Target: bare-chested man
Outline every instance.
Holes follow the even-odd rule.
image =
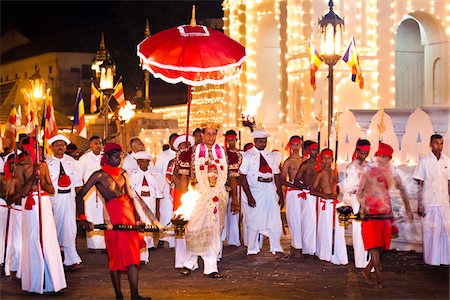
[[[319,171],[314,183],[311,188],[311,194],[318,196],[319,204],[317,212],[318,216],[317,233],[317,255],[319,259],[329,261],[335,264],[348,264],[348,259],[344,234],[344,227],[339,225],[338,219],[336,214],[337,194],[337,186],[338,178],[331,166],[333,159],[333,151],[329,149],[323,149],[317,160],[317,168]]]
[[[133,198],[127,175],[123,169],[119,168],[122,158],[122,147],[114,143],[106,143],[104,150],[104,154],[101,161],[102,169],[94,172],[76,196],[77,204],[77,214],[82,221],[85,229],[93,230],[93,224],[89,222],[84,214],[84,207],[83,198],[94,184],[98,191],[105,200],[105,205],[109,215],[112,225],[116,224],[135,225],[141,221],[133,204]],[[120,271],[127,271],[128,279],[130,284],[131,296],[132,299],[143,299],[138,292],[138,274],[140,262],[140,249],[145,248],[146,244],[142,236],[136,231],[124,231],[106,230],[105,235],[106,249],[108,253],[110,273],[116,296],[116,299],[123,299],[120,283]]]
[[[301,205],[302,201],[301,194],[302,189],[300,189],[294,185],[295,178],[300,166],[305,159],[301,156],[300,152],[302,145],[302,140],[298,135],[294,135],[290,139],[286,148],[290,150],[290,155],[283,163],[281,174],[281,182],[286,188],[286,216],[291,238],[291,250],[292,254],[287,257],[298,257],[301,255],[302,243],[301,218]]]
[[[380,253],[384,250],[389,250],[392,233],[392,211],[389,193],[390,187],[394,185],[399,189],[409,218],[412,222],[413,217],[411,212],[410,205],[400,180],[392,171],[390,164],[392,157],[393,151],[392,147],[384,143],[380,143],[376,153],[374,162],[363,172],[357,193],[357,197],[360,204],[360,213],[363,218],[367,215],[370,219],[364,220],[362,224],[362,235],[365,249],[369,251],[371,258],[365,269],[360,272],[365,281],[372,284],[370,272],[373,266],[375,270],[377,288],[383,288],[383,283],[381,273]]]
[[[57,292],[67,287],[60,250],[57,238],[57,233],[50,200],[49,195],[55,192],[46,162],[37,163],[36,142],[35,138],[28,138],[22,141],[25,158],[21,163],[16,165],[15,175],[10,181],[10,185],[8,191],[8,204],[24,202],[22,213],[22,238],[21,269],[22,281],[21,279],[22,290],[41,294],[45,292]]]
[[[311,195],[309,189],[313,184],[317,175],[316,167],[318,151],[318,143],[309,140],[304,142],[305,154],[311,156],[301,164],[295,177],[294,185],[299,188],[305,189],[301,193],[301,217],[301,226],[302,230],[301,234],[302,238],[302,254],[314,255],[316,252],[316,223],[317,225],[316,216],[316,196]]]

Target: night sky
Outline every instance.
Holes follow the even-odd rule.
[[[143,87],[143,77],[142,72],[138,65],[139,61],[136,54],[136,45],[144,39],[145,21],[147,17],[150,22],[150,30],[152,34],[171,27],[189,23],[191,16],[191,7],[195,3],[197,20],[205,18],[223,18],[223,13],[221,5],[222,1],[75,1],[7,1],[1,0],[1,34],[13,29],[17,30],[34,42],[45,39],[47,44],[64,36],[74,51],[95,53],[97,51],[101,32],[104,32],[106,45],[116,66],[117,75],[123,75],[124,81],[126,98],[133,98],[135,87]],[[184,85],[168,85],[161,81],[152,78],[151,85],[151,96],[154,106],[173,104],[174,98],[182,98],[185,90]],[[172,99],[165,99],[164,95],[171,95]]]

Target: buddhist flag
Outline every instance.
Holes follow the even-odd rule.
[[[125,106],[125,102],[124,91],[122,82],[119,82],[116,87],[113,93],[113,96],[121,107],[124,106]]]
[[[352,68],[352,76],[351,78],[353,82],[359,82],[359,86],[362,90],[364,87],[364,80],[362,75],[362,71],[359,62],[359,60],[356,48],[354,37],[352,37],[351,41],[342,59],[345,62]]]
[[[48,139],[52,137],[58,133],[58,127],[57,127],[52,98],[51,96],[48,96],[46,105],[45,106],[44,118],[47,123],[45,127],[45,138]]]
[[[91,91],[90,108],[90,112],[93,113],[97,111],[98,110],[97,103],[97,99],[100,98],[100,101],[99,105],[101,108],[102,104],[102,100],[101,96],[102,96],[101,92],[97,89],[93,82],[91,82]]]
[[[316,90],[316,81],[315,74],[322,62],[322,60],[319,55],[311,41],[309,41],[310,45],[310,82],[313,89],[314,90]]]
[[[4,138],[3,147],[8,147],[12,149],[14,147],[14,143],[16,138],[16,131],[17,111],[15,107],[13,102],[10,112],[6,126],[5,134]]]
[[[85,112],[84,101],[81,87],[79,87],[77,93],[75,109],[74,117],[73,122],[74,125],[77,125],[77,131],[80,137],[87,138],[87,132],[85,120]]]

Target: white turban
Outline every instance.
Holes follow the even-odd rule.
[[[185,134],[178,136],[173,143],[173,147],[177,152],[179,149],[179,147],[181,143],[186,142],[186,134]],[[188,142],[189,142],[191,146],[195,144],[195,140],[193,136],[192,135],[188,135]]]
[[[67,145],[71,143],[71,141],[66,137],[63,135],[59,134],[57,135],[56,135],[52,137],[48,140],[48,144],[51,145],[55,142],[60,140],[65,142],[66,144]]]
[[[254,131],[249,135],[254,139],[261,138],[266,138],[270,137],[270,134],[268,133],[263,129],[258,129]]]
[[[152,160],[153,158],[151,154],[145,151],[140,151],[138,152],[137,152],[133,154],[133,158],[136,160],[142,159],[143,160]]]

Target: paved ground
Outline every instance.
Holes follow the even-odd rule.
[[[433,267],[423,264],[422,255],[414,252],[401,252],[391,251],[385,254],[382,258],[385,287],[381,290],[372,287],[362,281],[352,263],[346,266],[336,266],[311,256],[307,256],[287,261],[275,260],[268,251],[268,241],[265,241],[263,252],[259,254],[255,260],[249,260],[246,256],[244,247],[225,246],[224,257],[218,266],[225,278],[217,280],[205,277],[200,269],[194,272],[187,278],[173,268],[174,249],[162,248],[151,252],[151,262],[140,269],[140,290],[142,295],[150,296],[154,299],[331,299],[449,299],[449,267]],[[102,253],[91,253],[85,248],[85,239],[78,239],[78,246],[83,262],[83,269],[76,272],[66,273],[68,287],[63,294],[58,296],[34,295],[22,292],[18,282],[4,277],[0,279],[0,299],[113,299],[114,293],[107,269],[107,255]],[[122,274],[122,286],[126,299],[130,299],[126,274]],[[283,237],[283,247],[289,249],[289,237]],[[352,248],[348,247],[351,259],[352,257]]]

